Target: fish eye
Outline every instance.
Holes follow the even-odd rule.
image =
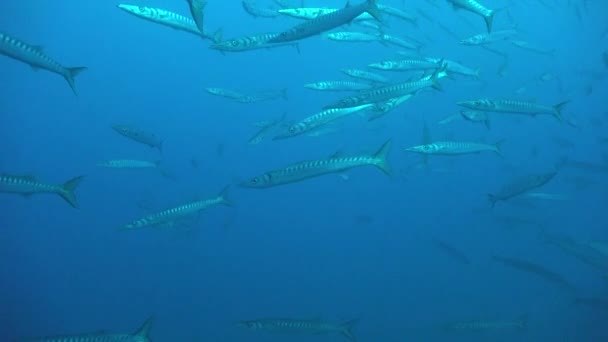
[[[142,6],[139,6],[138,8],[139,12],[143,12],[141,13],[145,12],[145,10],[146,8]]]
[[[235,47],[238,46],[238,41],[237,40],[233,40],[232,42],[231,40],[231,45]]]
[[[257,177],[256,177],[252,179],[251,182],[251,183],[256,184],[259,182],[259,178]]]
[[[296,129],[294,126],[292,126],[289,128],[289,132],[291,133],[295,133]]]

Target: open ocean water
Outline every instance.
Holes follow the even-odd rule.
[[[608,341],[608,2],[597,0],[479,0],[484,7],[496,10],[490,36],[483,17],[466,9],[452,9],[463,0],[379,0],[381,20],[356,20],[328,31],[366,32],[373,42],[333,41],[324,32],[280,46],[237,52],[213,50],[211,42],[269,32],[280,33],[306,21],[277,13],[278,8],[319,7],[344,8],[345,1],[246,1],[269,17],[253,17],[238,0],[209,0],[203,11],[206,38],[134,16],[110,1],[0,1],[0,55],[1,78],[0,111],[0,341],[211,341],[215,342],[334,341]],[[359,100],[370,108],[332,120],[295,137],[279,139],[300,121],[358,92],[310,90],[304,84],[321,81],[350,81],[377,89],[387,84],[351,78],[340,69],[360,69],[388,78],[388,84],[432,78],[445,71],[437,89],[427,86],[398,94],[411,98],[376,120],[385,101],[368,101],[371,90],[362,90]],[[75,77],[75,94],[61,75],[43,70],[34,71],[14,53],[44,54],[66,67],[87,67]],[[382,71],[367,66],[385,60],[425,60],[436,58],[432,70]],[[164,9],[191,18],[187,0],[133,0],[130,5]],[[480,109],[488,124],[464,119],[462,102],[483,99],[510,109]],[[500,151],[452,150],[439,154],[423,154],[446,142],[473,142],[491,150],[499,142]],[[79,176],[75,181],[75,208],[56,194],[37,194],[44,190],[71,196],[62,186],[44,188],[41,184],[60,184]],[[507,35],[482,45],[465,45],[459,41],[478,34],[495,39],[498,31]],[[479,77],[453,72],[446,61],[462,63]],[[389,139],[386,173],[375,153]],[[206,88],[223,88],[239,93],[230,97],[214,96]],[[199,202],[214,199],[225,189],[229,203]],[[136,331],[151,316],[150,330]],[[130,131],[120,135],[115,125],[124,125]],[[285,171],[285,167],[303,161],[312,161]],[[259,144],[248,141],[261,130]],[[492,205],[487,194],[503,199]],[[559,114],[552,106],[566,101]],[[110,160],[119,161],[108,167],[100,165]],[[134,169],[135,161],[150,163]],[[363,2],[352,0],[351,9]]]

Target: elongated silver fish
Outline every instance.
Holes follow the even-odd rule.
[[[435,63],[440,63],[441,60],[446,67],[446,71],[452,74],[459,74],[465,76],[472,77],[478,79],[480,71],[479,69],[473,69],[463,65],[455,61],[439,58],[430,57],[425,59]]]
[[[550,114],[560,121],[562,121],[561,112],[563,108],[569,101],[564,101],[552,106],[543,105],[531,102],[503,99],[479,99],[475,100],[463,101],[456,103],[459,105],[470,109],[489,112],[496,112],[509,113],[524,114],[534,116],[542,114]]]
[[[197,27],[200,32],[205,32],[204,23],[204,9],[207,4],[207,0],[186,0],[188,4],[190,9],[191,15]]]
[[[327,109],[306,118],[289,126],[282,132],[273,138],[273,140],[282,139],[293,137],[309,132],[334,121],[352,114],[366,110],[374,106],[373,104],[367,104],[361,106],[346,108]]]
[[[514,38],[518,35],[518,31],[511,29],[495,31],[494,32],[478,34],[464,39],[460,41],[460,44],[465,45],[485,45],[497,42],[502,41],[510,40]]]
[[[368,117],[368,121],[375,120],[385,115],[399,106],[412,98],[415,94],[408,94],[403,96],[397,97],[383,102],[379,102],[375,104],[374,110],[372,114]]]
[[[358,5],[346,6],[346,7],[331,13],[320,16],[297,25],[290,29],[281,33],[279,36],[269,41],[271,43],[275,43],[299,40],[323,33],[332,29],[351,22],[358,16],[365,12],[380,20],[380,14],[376,4],[376,0],[368,0]]]
[[[242,3],[243,8],[247,13],[255,18],[261,17],[262,18],[274,18],[280,15],[277,11],[271,8],[263,8],[259,6],[255,2],[248,0],[243,0]]]
[[[385,43],[400,47],[406,49],[414,50],[418,50],[422,47],[420,46],[415,44],[407,41],[401,38],[391,35],[385,33],[381,33],[379,36],[380,40]]]
[[[45,54],[42,47],[27,44],[8,35],[0,32],[0,54],[4,55],[27,64],[31,66],[34,70],[43,69],[60,75],[66,80],[73,92],[77,95],[77,93],[74,80],[77,75],[86,69],[86,67],[65,67]]]
[[[320,82],[309,83],[304,85],[305,88],[310,89],[322,91],[352,91],[367,90],[373,88],[369,83],[349,81],[318,81]]]
[[[112,128],[118,133],[123,136],[132,140],[150,146],[148,147],[156,148],[160,151],[162,151],[163,140],[161,139],[153,133],[131,126],[127,125],[113,125]]]
[[[482,17],[485,21],[487,27],[487,31],[491,33],[492,29],[493,19],[496,11],[487,8],[475,0],[447,0],[456,8],[460,8],[469,11],[478,15]]]
[[[231,202],[227,198],[228,187],[226,187],[220,194],[213,198],[191,202],[172,208],[161,211],[136,220],[121,227],[124,230],[129,230],[148,227],[161,226],[167,224],[171,224],[186,217],[220,204],[231,206]]]
[[[473,320],[453,322],[448,323],[444,325],[444,331],[479,331],[494,330],[517,329],[525,329],[527,326],[527,315],[523,315],[519,318],[514,320]]]
[[[35,194],[47,193],[56,194],[60,196],[74,208],[78,208],[78,204],[74,192],[84,177],[83,176],[75,177],[60,185],[43,183],[38,181],[36,177],[30,176],[14,175],[2,174],[0,177],[0,192],[5,193],[12,193],[27,196]]]
[[[158,8],[157,8],[124,4],[120,4],[116,6],[130,14],[148,21],[166,26],[175,29],[191,33],[205,39],[209,39],[216,43],[221,41],[221,30],[216,31],[214,34],[210,35],[207,30],[200,31],[197,24],[194,20],[174,12]]]
[[[511,43],[515,46],[524,50],[530,51],[541,55],[553,56],[557,50],[553,49],[548,49],[541,47],[538,46],[529,42],[521,40],[512,40]]]
[[[335,155],[329,158],[324,159],[305,161],[290,165],[281,169],[274,170],[252,178],[242,183],[241,186],[249,188],[266,188],[305,180],[311,178],[332,173],[338,173],[352,168],[371,165],[377,167],[386,174],[390,176],[391,172],[387,157],[390,150],[391,143],[390,140],[383,144],[381,148],[373,155],[349,156],[344,156]]]
[[[401,19],[415,26],[418,26],[418,18],[412,14],[407,12],[404,10],[389,6],[382,4],[378,4],[377,6],[382,13],[385,14]]]
[[[295,18],[309,20],[341,10],[337,8],[329,8],[307,7],[302,7],[300,8],[287,8],[279,9],[277,12],[283,15],[289,16]],[[372,16],[365,12],[355,18],[354,21],[364,21],[377,20]]]
[[[325,334],[340,333],[351,341],[355,341],[355,337],[353,334],[352,329],[357,320],[353,320],[339,324],[315,320],[280,319],[258,319],[260,320],[241,321],[238,325],[247,329],[272,332],[293,333],[299,334],[303,333],[314,334]]]
[[[533,190],[541,187],[553,179],[557,173],[556,171],[546,173],[529,175],[517,178],[503,186],[496,194],[488,194],[488,198],[493,208],[498,201],[505,201]]]
[[[488,129],[490,129],[490,121],[488,116],[486,112],[481,111],[463,110],[459,112],[461,113],[460,114],[465,120],[473,122],[483,123],[486,127]]]
[[[260,49],[268,49],[285,46],[291,46],[296,48],[299,54],[300,51],[298,42],[274,43],[268,43],[269,40],[278,36],[278,33],[262,33],[257,35],[246,36],[225,40],[211,45],[210,48],[224,52],[238,52],[255,50]]]
[[[407,151],[425,154],[440,155],[456,155],[477,153],[485,151],[490,151],[494,152],[500,156],[502,155],[501,148],[501,142],[497,142],[496,144],[485,144],[473,142],[447,141],[439,141],[428,144],[424,144],[406,148]]]
[[[370,34],[362,32],[341,31],[339,32],[333,32],[326,34],[327,38],[334,41],[345,42],[381,42],[377,34]]]
[[[135,333],[131,334],[120,333],[116,334],[104,333],[92,333],[77,335],[70,335],[47,337],[41,337],[27,340],[27,342],[150,342],[149,333],[152,322],[152,318],[149,318]]]
[[[101,167],[112,168],[125,169],[148,168],[158,168],[160,164],[160,161],[133,160],[131,159],[122,159],[118,160],[108,160],[98,164]]]
[[[401,71],[424,70],[433,70],[437,69],[441,67],[440,61],[430,61],[426,59],[401,59],[397,60],[387,60],[375,63],[368,64],[368,67],[375,69],[383,70],[388,71]]]
[[[387,83],[391,80],[381,75],[363,70],[357,69],[348,69],[344,68],[346,69],[341,69],[342,72],[351,77],[365,80],[377,83]]]
[[[248,143],[251,145],[255,145],[259,143],[263,140],[269,135],[280,125],[284,122],[286,117],[286,113],[283,113],[282,117],[276,120],[267,123],[261,126],[259,130],[253,137],[249,139]]]
[[[236,91],[228,89],[215,87],[208,87],[204,89],[210,94],[214,95],[228,98],[232,99],[237,100],[245,96],[247,96],[246,95]]]

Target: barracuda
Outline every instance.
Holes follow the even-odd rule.
[[[153,133],[145,131],[141,129],[132,126],[124,125],[113,125],[112,127],[116,132],[125,137],[139,143],[144,144],[152,148],[156,148],[160,151],[162,151],[163,140],[161,139]]]
[[[160,161],[131,160],[129,159],[122,159],[120,160],[108,160],[97,165],[108,168],[131,169],[136,168],[159,168]]]
[[[325,8],[305,7],[300,8],[289,8],[279,9],[277,12],[284,15],[299,19],[311,20],[321,16],[333,13],[339,10],[338,8]],[[363,13],[354,19],[356,21],[364,21],[375,20],[374,17],[367,13]]]
[[[262,141],[280,125],[285,121],[286,117],[286,113],[282,113],[284,114],[279,119],[269,122],[268,122],[261,126],[259,130],[253,137],[249,139],[248,143],[251,145],[256,145]]]
[[[488,9],[475,0],[447,0],[456,8],[460,8],[471,12],[483,17],[485,21],[487,27],[487,31],[491,33],[492,29],[493,19],[496,12],[495,10]]]
[[[4,174],[0,176],[0,192],[5,193],[12,193],[27,196],[35,194],[47,193],[56,194],[60,196],[74,208],[78,208],[78,204],[74,192],[84,177],[81,176],[73,178],[61,185],[42,183],[32,176],[25,176]]]
[[[72,335],[49,337],[44,337],[26,340],[29,342],[150,342],[149,333],[152,322],[152,318],[150,318],[133,334],[118,334],[96,333],[77,335]]]
[[[482,123],[483,123],[487,129],[490,129],[490,121],[488,116],[486,112],[481,111],[463,110],[461,112],[460,110],[460,114],[465,120],[473,122]]]
[[[446,71],[452,74],[458,74],[475,78],[479,78],[479,69],[472,69],[454,61],[440,58],[429,57],[425,59],[434,63],[438,63],[443,60],[443,63],[446,67]]]
[[[191,33],[205,39],[209,39],[216,43],[221,42],[221,30],[216,31],[213,35],[208,35],[206,30],[200,31],[195,21],[187,17],[170,11],[158,8],[139,6],[124,4],[119,4],[117,7],[135,16],[151,22],[159,24],[179,30]]]
[[[400,71],[423,70],[433,70],[437,69],[441,67],[440,61],[430,61],[426,59],[402,59],[400,60],[387,60],[375,63],[369,64],[368,67],[381,70],[390,71]]]
[[[388,83],[389,79],[381,75],[363,70],[357,69],[341,69],[342,72],[351,77],[365,80],[377,83]]]
[[[484,144],[472,142],[444,141],[439,141],[428,144],[420,145],[406,148],[407,151],[425,154],[440,155],[456,155],[477,153],[485,151],[490,151],[494,152],[500,156],[502,155],[501,148],[501,142],[497,142],[496,144]]]
[[[320,82],[309,83],[304,85],[305,88],[310,89],[322,91],[352,91],[367,90],[372,88],[371,84],[361,82],[343,81],[318,81]]]
[[[360,4],[351,6],[347,5],[346,7],[331,13],[325,14],[295,26],[288,30],[283,32],[277,37],[268,42],[275,43],[300,40],[306,38],[322,33],[350,22],[363,13],[366,12],[380,20],[380,14],[376,4],[376,0],[367,0]]]
[[[354,32],[342,31],[338,32],[329,33],[325,36],[330,40],[344,42],[382,42],[377,35],[360,32]]]
[[[77,95],[75,84],[75,78],[78,74],[87,69],[86,67],[65,67],[45,54],[42,47],[27,44],[4,33],[0,33],[0,54],[4,55],[27,64],[31,66],[34,70],[43,69],[57,74],[61,76],[66,80],[73,92]]]
[[[550,106],[529,102],[513,100],[499,99],[494,100],[490,99],[479,99],[477,100],[463,101],[456,103],[459,105],[470,109],[491,112],[497,112],[523,114],[534,116],[542,114],[550,114],[560,121],[562,121],[561,112],[563,108],[569,101],[564,101],[553,106]]]
[[[325,110],[310,116],[296,123],[289,126],[281,133],[273,138],[273,140],[283,139],[297,136],[309,132],[329,123],[349,115],[366,110],[374,106],[373,104],[369,104],[360,106],[348,108],[331,109]]]
[[[205,31],[204,26],[204,9],[207,4],[207,0],[186,0],[189,6],[192,17],[200,33]]]
[[[327,334],[336,333],[340,333],[350,340],[355,342],[355,337],[352,332],[352,329],[357,320],[345,322],[341,324],[326,322],[318,320],[305,320],[283,319],[261,319],[259,320],[241,321],[238,325],[245,328],[256,330],[273,332],[294,333]]]
[[[515,38],[518,34],[517,30],[511,29],[506,30],[496,31],[495,32],[478,34],[462,40],[461,39],[460,44],[467,45],[485,45],[500,41],[504,41],[509,40]]]
[[[557,173],[558,172],[555,171],[547,173],[527,175],[516,179],[506,184],[495,194],[488,194],[488,199],[493,208],[498,201],[505,201],[530,191],[541,187],[546,184],[554,178]]]
[[[148,227],[158,226],[162,226],[166,224],[170,224],[178,220],[220,204],[231,206],[231,202],[227,198],[228,187],[226,187],[220,194],[213,198],[192,202],[149,215],[143,218],[136,220],[121,227],[124,230],[130,230]]]
[[[376,153],[372,155],[348,156],[344,157],[337,155],[325,159],[306,161],[290,165],[282,169],[274,170],[252,178],[242,183],[241,186],[249,188],[266,188],[291,183],[297,182],[327,174],[340,172],[357,167],[364,166],[375,166],[386,174],[390,176],[391,172],[387,159],[391,144],[390,140],[383,144],[381,148]]]
[[[221,51],[232,52],[239,52],[260,49],[267,49],[285,46],[291,46],[296,48],[299,54],[300,51],[298,42],[274,43],[268,43],[268,41],[278,36],[278,33],[262,33],[260,34],[230,39],[211,45],[210,48]]]

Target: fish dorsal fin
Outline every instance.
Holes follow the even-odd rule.
[[[134,336],[143,337],[148,340],[148,335],[153,321],[153,317],[151,316],[146,320],[134,334]]]
[[[344,157],[345,154],[344,154],[342,150],[339,150],[335,152],[329,156],[329,159],[332,159]]]
[[[351,7],[350,1],[347,1],[345,5],[345,8],[347,8]]]

